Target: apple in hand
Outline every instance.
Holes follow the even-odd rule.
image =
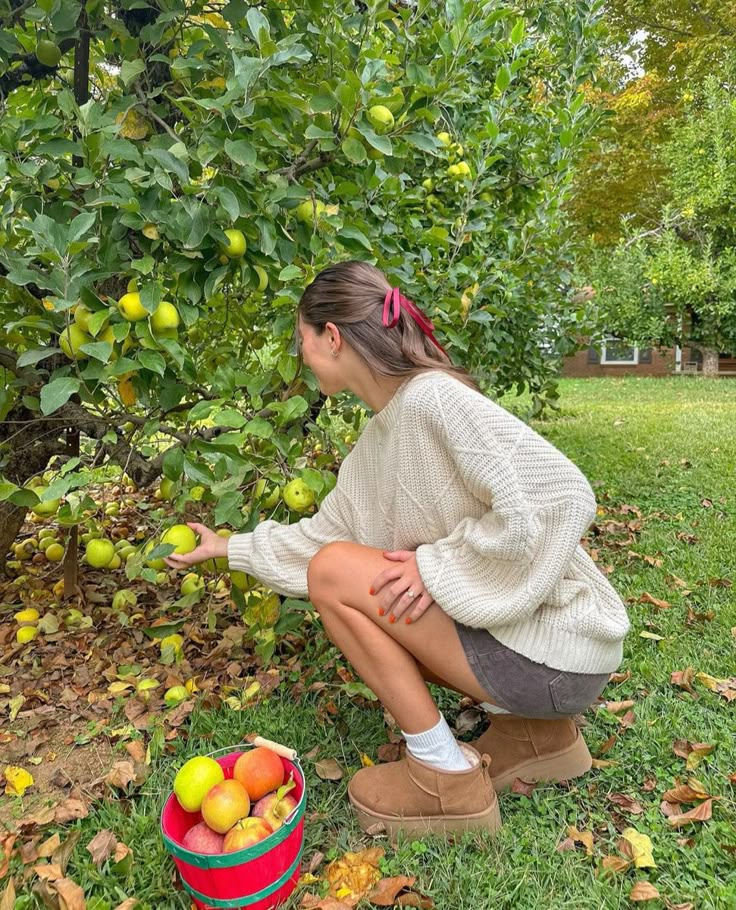
[[[223,835],[214,831],[205,822],[201,822],[188,830],[182,839],[182,843],[185,848],[193,852],[201,854],[219,854],[225,852]]]
[[[265,819],[276,832],[297,807],[297,802],[293,797],[288,795],[289,791],[297,785],[291,776],[290,780],[276,791],[266,795],[256,802],[251,813],[252,817],[260,817]]]
[[[223,851],[227,853],[246,848],[262,840],[274,831],[271,826],[265,818],[249,816],[238,821],[225,835]]]

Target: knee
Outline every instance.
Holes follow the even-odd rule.
[[[319,612],[328,603],[334,600],[335,596],[337,575],[336,568],[340,563],[340,553],[344,546],[343,542],[331,542],[322,547],[309,562],[307,569],[307,583],[309,599]]]

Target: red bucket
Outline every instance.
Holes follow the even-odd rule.
[[[299,805],[277,831],[252,846],[231,853],[210,855],[195,853],[182,846],[182,840],[187,831],[202,820],[201,812],[190,813],[183,809],[173,793],[168,797],[161,816],[161,826],[165,847],[172,857],[185,887],[199,910],[214,908],[248,908],[252,910],[272,910],[285,902],[296,886],[300,875],[300,863],[303,847],[303,828],[306,797],[303,772],[296,756],[293,761],[282,757],[286,781],[292,772],[296,786],[291,793]],[[233,768],[242,751],[242,747],[235,747],[241,750],[229,752],[222,756],[212,755],[223,768],[226,779],[233,777]]]

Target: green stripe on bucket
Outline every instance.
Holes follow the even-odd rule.
[[[209,906],[216,908],[235,908],[246,907],[270,896],[286,884],[298,867],[301,859],[301,849],[291,866],[281,877],[272,884],[257,892],[242,898],[223,900],[212,898],[199,892],[194,889],[182,879],[183,887],[196,899]]]
[[[304,814],[306,806],[306,790],[303,790],[301,799],[292,816],[275,832],[253,845],[231,853],[223,854],[198,854],[180,846],[162,832],[163,837],[167,851],[182,861],[203,869],[231,868],[257,858],[269,852],[285,840],[297,826]]]

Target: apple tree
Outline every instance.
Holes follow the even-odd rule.
[[[253,528],[274,485],[299,476],[320,500],[334,484],[335,453],[310,451],[306,436],[322,434],[336,414],[359,426],[364,414],[351,399],[324,409],[315,377],[300,374],[294,347],[295,308],[303,289],[319,270],[339,258],[372,260],[428,313],[452,356],[475,374],[489,393],[528,386],[540,406],[554,399],[556,365],[572,343],[581,314],[570,298],[570,241],[562,213],[576,157],[596,124],[582,90],[595,76],[601,0],[530,0],[522,9],[508,0],[448,0],[444,5],[418,0],[309,0],[305,3],[182,0],[8,0],[0,14],[0,365],[0,560],[37,497],[29,482],[53,466],[42,500],[63,499],[59,521],[73,527],[91,504],[86,489],[96,468],[116,463],[140,486],[165,476],[183,507],[194,488],[212,506],[214,521],[242,531]],[[279,501],[273,514],[287,521],[300,517]]]

